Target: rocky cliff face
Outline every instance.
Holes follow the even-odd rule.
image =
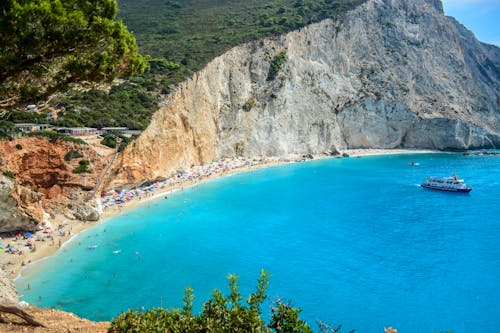
[[[133,144],[129,146],[117,164],[114,185],[167,175],[193,164],[201,164],[223,157],[241,156],[248,157],[329,152],[346,148],[397,148],[464,149],[497,147],[500,143],[500,48],[478,42],[472,34],[452,18],[444,17],[440,0],[369,0],[337,21],[327,20],[277,38],[262,40],[240,46],[215,59],[172,93],[155,115],[151,124]],[[285,53],[283,64],[279,65],[279,52]],[[273,66],[278,69],[275,74],[269,69]]]
[[[15,180],[0,175],[0,232],[18,230],[35,230],[39,224],[43,223],[44,211],[53,214],[59,213],[82,220],[96,220],[100,217],[98,210],[82,200],[87,192],[93,188],[104,167],[106,159],[99,155],[92,147],[66,142],[51,143],[45,139],[35,138],[23,138],[13,141],[6,141],[0,142],[0,174],[6,172],[14,176]],[[73,174],[73,169],[77,167],[82,159],[89,160],[88,173]],[[68,158],[71,151],[73,158]]]
[[[17,294],[15,286],[12,280],[7,276],[6,272],[2,269],[0,269],[0,304],[17,304],[18,302],[18,294]]]
[[[38,224],[43,221],[44,215],[44,211],[41,204],[43,195],[39,193],[34,192],[27,188],[19,185],[14,181],[0,174],[0,232],[3,232],[15,230],[35,230]]]

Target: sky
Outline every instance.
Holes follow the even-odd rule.
[[[500,46],[500,0],[443,0],[445,15],[454,17],[461,23],[474,33],[480,41]]]

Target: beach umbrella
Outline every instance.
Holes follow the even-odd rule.
[[[3,247],[3,242],[0,242],[0,247]]]
[[[44,230],[45,233],[48,233],[52,232],[52,228],[50,227],[45,227]]]
[[[14,245],[13,247],[10,243],[7,247],[8,250],[10,250],[14,249]]]
[[[34,236],[30,233],[25,233],[24,236],[25,238],[29,238]]]

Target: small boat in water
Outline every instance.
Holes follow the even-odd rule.
[[[425,182],[421,184],[422,187],[430,189],[445,191],[454,192],[468,193],[473,189],[466,185],[463,179],[459,179],[455,173],[453,177],[445,177],[441,178],[429,177]]]

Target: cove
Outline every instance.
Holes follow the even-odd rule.
[[[205,182],[106,221],[80,234],[53,256],[28,267],[16,284],[25,301],[38,306],[62,309],[93,320],[108,320],[129,308],[180,307],[184,288],[189,285],[194,288],[198,310],[215,288],[228,292],[226,277],[228,273],[238,274],[242,294],[246,295],[254,289],[261,268],[271,273],[269,295],[271,300],[280,297],[303,309],[302,317],[312,324],[318,319],[333,324],[342,324],[345,332],[382,332],[384,326],[393,326],[401,332],[494,332],[500,315],[500,241],[500,156],[463,156],[459,154],[418,154],[318,160],[251,171]],[[469,195],[446,193],[422,189],[417,185],[429,176],[446,176],[455,172],[474,188]],[[411,161],[419,162],[419,166],[408,166]]]

